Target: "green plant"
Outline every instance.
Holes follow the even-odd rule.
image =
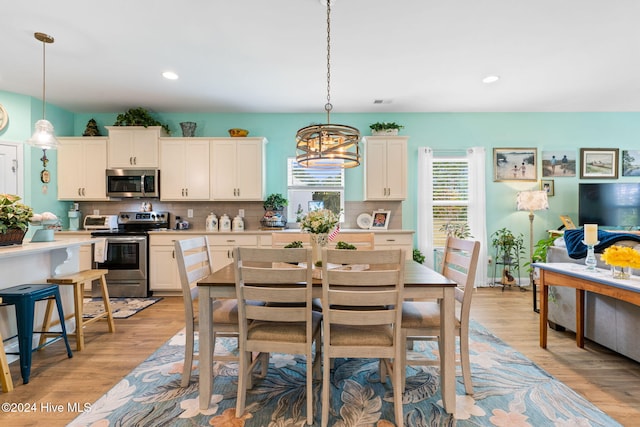
[[[423,264],[425,260],[425,257],[419,249],[413,249],[413,261],[414,261],[420,264]]]
[[[302,241],[294,241],[284,246],[284,248],[303,248],[303,244]]]
[[[439,231],[446,233],[447,237],[452,236],[459,239],[466,239],[472,237],[469,226],[466,222],[455,222],[449,221],[440,227]]]
[[[496,231],[491,235],[492,239],[492,245],[496,250],[496,259],[508,263],[515,259],[518,260],[524,253],[524,237],[521,233],[517,235],[513,234],[508,228],[503,228]]]
[[[342,241],[338,241],[336,244],[335,248],[337,249],[356,250],[357,248],[357,247],[353,245]]]
[[[546,262],[548,249],[551,245],[552,247],[557,236],[548,236],[547,238],[541,239],[535,244],[533,253],[531,255],[532,261],[523,264],[528,267],[528,272],[533,271],[533,267],[531,267],[532,262]]]
[[[145,128],[149,126],[160,126],[169,134],[171,133],[167,124],[163,124],[151,116],[147,110],[141,107],[130,109],[124,113],[118,115],[114,124],[114,126],[144,126]]]
[[[288,205],[288,201],[285,197],[278,193],[274,193],[269,195],[265,200],[263,204],[264,209],[267,210],[271,209],[276,210],[281,210]]]
[[[395,129],[399,130],[405,127],[394,122],[377,122],[375,123],[374,123],[369,126],[371,130],[376,131],[381,131],[389,129]]]
[[[33,212],[32,208],[19,202],[21,199],[18,195],[4,194],[0,194],[0,233],[5,233],[10,229],[20,229],[24,231],[27,230],[30,220],[33,216]]]

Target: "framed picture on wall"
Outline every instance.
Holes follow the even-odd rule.
[[[493,148],[494,181],[510,181],[514,180],[521,181],[537,181],[537,148]]]
[[[601,179],[605,178],[618,179],[618,149],[580,148],[581,167],[580,179],[594,178]]]
[[[544,179],[540,181],[540,189],[545,191],[547,192],[547,196],[554,196],[554,180],[544,180]]]
[[[640,151],[636,150],[622,150],[622,176],[640,176]]]
[[[575,150],[569,150],[567,151],[543,151],[541,155],[542,177],[576,177],[576,166],[577,162]]]
[[[390,219],[390,210],[377,210],[372,213],[372,222],[370,228],[373,229],[387,229]]]

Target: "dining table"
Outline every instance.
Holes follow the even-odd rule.
[[[453,414],[456,406],[455,385],[455,304],[454,291],[456,283],[430,268],[416,262],[409,261],[405,264],[403,293],[406,300],[427,299],[440,299],[441,328],[440,343],[441,349],[440,368],[441,394],[444,408],[447,413]],[[215,325],[213,321],[213,304],[214,299],[236,298],[234,264],[228,264],[198,282],[199,349],[199,408],[206,411],[209,407],[212,392],[214,339]],[[314,277],[313,282],[313,298],[322,298],[322,280]]]

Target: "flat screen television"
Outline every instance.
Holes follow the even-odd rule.
[[[628,230],[640,228],[640,183],[579,183],[579,224],[592,223],[605,227],[619,228]]]

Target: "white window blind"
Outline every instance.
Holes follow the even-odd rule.
[[[448,224],[468,224],[469,192],[469,161],[464,158],[447,158],[437,157],[433,159],[432,168],[433,225],[433,247],[443,247],[446,239],[446,231],[444,227]]]
[[[289,221],[294,221],[305,214],[310,210],[322,207],[331,210],[342,218],[344,210],[344,169],[338,166],[334,169],[330,168],[306,168],[299,165],[294,158],[288,158],[288,165],[288,215]]]

